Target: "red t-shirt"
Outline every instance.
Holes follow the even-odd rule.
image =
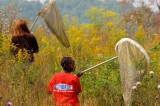
[[[78,77],[70,73],[56,73],[53,77],[48,86],[47,91],[50,93],[52,93],[55,105],[58,106],[79,106],[79,101],[77,95],[78,93],[82,92],[82,91],[79,79]]]

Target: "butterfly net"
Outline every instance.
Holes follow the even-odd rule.
[[[120,72],[121,82],[123,97],[125,104],[125,106],[130,106],[132,102],[132,87],[135,86],[137,82],[141,82],[148,68],[149,64],[149,57],[144,48],[139,44],[133,40],[128,38],[123,38],[117,43],[115,48],[118,56],[118,58],[120,65]]]

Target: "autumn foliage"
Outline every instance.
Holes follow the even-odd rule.
[[[128,14],[124,17],[117,13],[111,11],[107,11],[103,9],[92,8],[86,15],[92,22],[83,24],[78,22],[78,19],[74,17],[69,21],[65,21],[66,30],[71,47],[70,48],[66,48],[57,40],[55,36],[48,32],[45,25],[37,26],[34,32],[41,50],[35,56],[35,62],[31,64],[24,63],[20,60],[24,58],[19,55],[20,61],[15,61],[15,57],[10,53],[10,42],[12,34],[12,30],[8,30],[11,31],[6,33],[2,30],[0,36],[0,105],[5,105],[9,100],[16,106],[52,106],[52,97],[48,97],[45,90],[47,85],[53,74],[62,70],[60,66],[60,61],[63,56],[69,56],[73,57],[76,61],[76,66],[77,66],[75,74],[81,71],[108,59],[116,55],[115,50],[115,45],[121,38],[128,37],[133,39],[139,43],[145,48],[149,55],[151,60],[150,71],[154,71],[155,75],[150,77],[149,71],[147,74],[144,79],[140,88],[134,92],[133,97],[134,95],[133,106],[153,106],[156,101],[155,97],[159,98],[159,91],[157,87],[159,82],[160,60],[160,47],[159,43],[160,39],[160,36],[158,32],[146,34],[146,27],[142,20],[144,16],[139,13],[133,13]],[[80,100],[82,106],[123,106],[124,104],[122,95],[121,91],[119,69],[119,65],[118,60],[113,60],[115,61],[110,62],[91,70],[91,71],[86,73],[80,78],[83,90],[83,93],[79,95]],[[132,25],[137,28],[133,30],[127,28]],[[134,19],[131,20],[132,14]],[[65,18],[64,20],[70,20]],[[137,24],[133,22],[137,21]],[[130,35],[129,31],[132,31]]]

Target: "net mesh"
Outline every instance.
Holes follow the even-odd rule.
[[[115,48],[117,53],[120,65],[120,70],[121,82],[123,97],[125,104],[125,106],[130,106],[132,102],[132,91],[133,91],[132,87],[136,85],[137,82],[141,82],[148,68],[149,62],[149,57],[144,48],[139,44],[133,40],[128,38],[123,38],[117,43]]]
[[[67,38],[67,35],[65,31],[63,20],[59,10],[56,4],[55,0],[51,0],[53,1],[49,1],[51,2],[43,8],[43,9],[37,14],[43,18],[47,26],[50,30],[57,38],[65,47],[69,47],[70,46],[69,42]]]

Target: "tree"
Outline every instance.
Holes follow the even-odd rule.
[[[158,5],[159,7],[158,2],[159,4],[160,0],[131,0],[125,1],[127,0],[123,0],[119,2],[124,3],[127,5],[128,3],[133,5],[135,8],[135,10],[130,12],[126,12],[124,15],[124,20],[128,35],[134,36],[135,32],[137,31],[140,26],[142,26],[144,29],[145,35],[147,36],[149,35],[160,34],[160,21],[159,17],[160,19],[160,14],[158,14],[159,10]]]
[[[133,6],[137,8],[138,7],[142,7],[142,6],[150,8],[152,12],[159,12],[160,10],[160,0],[117,0],[120,2],[124,2],[132,4]]]

